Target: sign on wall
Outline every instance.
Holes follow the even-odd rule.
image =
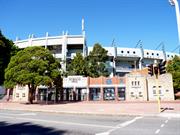
[[[87,78],[86,77],[78,76],[68,76],[68,77],[63,79],[63,87],[87,87]]]

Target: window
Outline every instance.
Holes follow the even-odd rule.
[[[166,92],[169,92],[169,90],[166,90]]]
[[[133,54],[135,54],[135,51],[133,51]]]
[[[151,54],[154,55],[154,53]]]
[[[135,81],[135,87],[137,82],[138,81]]]
[[[162,94],[161,90],[159,90],[159,94]]]
[[[140,81],[137,82],[139,87],[140,84]]]
[[[127,51],[128,54],[131,52]]]
[[[148,51],[147,54],[148,55],[149,55]]]
[[[131,92],[131,95],[135,94],[133,93],[135,92]]]
[[[134,81],[131,82],[132,86],[134,85]]]
[[[153,90],[153,94],[156,94],[156,90]]]
[[[104,88],[104,99],[107,100],[115,100],[115,89],[113,88]]]
[[[119,100],[125,100],[125,87],[120,87],[122,88],[118,88],[118,96]]]
[[[159,56],[158,52],[157,55],[158,56]]]
[[[124,51],[121,51],[122,54]]]
[[[18,98],[19,97],[19,93],[16,93],[16,97]]]
[[[23,92],[22,97],[25,97],[25,93],[24,94]]]
[[[166,56],[169,57],[169,55]]]

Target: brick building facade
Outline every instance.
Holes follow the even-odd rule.
[[[159,83],[157,84],[154,76],[148,76],[145,71],[141,72],[133,72],[130,74],[128,74],[124,77],[104,77],[94,78],[78,76],[67,76],[69,77],[63,79],[63,83],[64,99],[62,100],[69,101],[125,101],[153,101],[157,100],[158,95],[158,93],[161,100],[169,101],[170,100],[174,100],[174,94],[172,76],[171,74],[167,73],[163,75],[159,76]],[[24,101],[24,102],[28,101],[28,90],[27,86],[16,86],[13,91],[13,101]],[[55,93],[53,89],[49,90],[45,87],[39,87],[36,94],[38,95],[34,99],[43,101],[44,100],[54,100],[54,95]],[[156,89],[156,85],[158,85],[158,90]],[[39,97],[41,98],[36,98]]]

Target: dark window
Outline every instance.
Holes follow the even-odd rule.
[[[115,100],[115,89],[113,88],[104,88],[104,99],[107,100]]]
[[[123,51],[120,52],[123,53]]]
[[[118,88],[118,96],[119,100],[125,100],[125,88],[123,86],[122,88]]]
[[[129,51],[126,52],[129,54]]]
[[[169,55],[166,56],[169,57]]]
[[[135,54],[135,51],[133,51],[133,54]]]
[[[162,94],[161,91],[162,90],[159,90],[159,94]]]
[[[16,93],[16,97],[19,97],[19,93]]]
[[[148,55],[149,55],[148,51],[147,54]]]
[[[158,56],[159,56],[158,52],[157,55]]]
[[[138,81],[138,87],[140,85],[140,81]]]
[[[131,82],[133,87],[134,84],[134,81]]]
[[[154,55],[154,53],[151,54]]]

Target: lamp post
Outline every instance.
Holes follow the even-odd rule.
[[[180,13],[179,9],[178,0],[169,0],[170,4],[173,6],[175,6],[176,16],[177,22],[178,32],[179,44],[180,46]]]

